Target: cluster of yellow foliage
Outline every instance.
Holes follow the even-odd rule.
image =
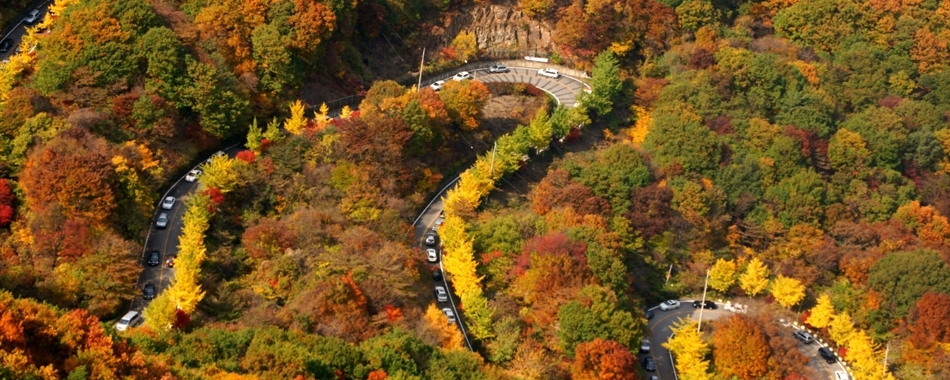
[[[648,111],[641,107],[636,105],[634,105],[629,108],[634,115],[636,121],[634,125],[627,129],[627,134],[634,146],[639,147],[640,145],[645,139],[649,131],[650,124],[652,123],[652,119]]]
[[[711,378],[708,372],[709,361],[704,359],[710,350],[707,344],[703,339],[698,330],[697,322],[688,317],[681,319],[674,324],[672,328],[674,335],[662,345],[671,351],[675,359],[675,368],[680,379],[689,380],[706,380]]]
[[[152,328],[158,330],[165,330],[171,328],[176,318],[176,314],[178,310],[188,314],[193,313],[197,305],[205,297],[205,292],[199,283],[201,264],[207,255],[207,249],[204,243],[205,234],[210,224],[211,215],[210,207],[212,201],[209,196],[203,193],[198,193],[189,197],[186,202],[186,208],[183,218],[183,231],[180,240],[178,256],[175,260],[175,276],[170,287],[160,294],[144,311],[146,323]]]
[[[887,380],[895,379],[893,375],[882,368],[882,360],[883,356],[880,345],[874,343],[865,331],[856,329],[849,314],[845,312],[839,314],[835,312],[830,297],[826,294],[822,294],[818,299],[817,304],[810,311],[810,315],[806,322],[817,328],[828,328],[828,332],[832,339],[838,346],[847,348],[847,360],[850,364],[855,378],[860,379]]]

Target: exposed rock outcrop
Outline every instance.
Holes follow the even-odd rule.
[[[447,14],[440,25],[433,26],[430,31],[432,38],[427,45],[431,48],[442,48],[450,45],[452,40],[462,31],[469,31],[475,33],[477,44],[480,49],[491,50],[550,51],[553,45],[552,37],[553,26],[546,23],[529,18],[514,6],[489,4],[464,7],[458,11]]]

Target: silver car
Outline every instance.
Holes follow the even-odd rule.
[[[426,250],[427,254],[427,258],[428,262],[433,263],[437,263],[438,261],[438,255],[436,250],[432,248],[430,248]]]
[[[168,217],[167,213],[161,213],[157,219],[155,224],[157,228],[162,229],[166,228],[168,223]]]
[[[456,322],[456,318],[454,313],[452,309],[450,308],[443,308],[442,311],[446,316],[450,324],[454,324]]]
[[[502,65],[493,65],[489,67],[489,72],[492,73],[505,73],[509,72],[509,70],[506,66]]]
[[[438,302],[447,302],[448,300],[448,296],[445,288],[441,286],[436,286],[435,289],[436,298]]]
[[[24,22],[28,25],[33,25],[37,23],[40,19],[41,12],[39,9],[35,9],[28,14],[24,20]]]

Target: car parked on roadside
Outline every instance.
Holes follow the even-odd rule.
[[[651,349],[651,344],[649,340],[650,339],[645,338],[641,340],[640,352],[643,353],[649,353]]]
[[[850,380],[850,377],[847,372],[843,371],[835,371],[835,380]]]
[[[175,204],[176,198],[171,196],[167,196],[163,201],[161,205],[161,208],[165,210],[171,210]]]
[[[803,331],[794,331],[793,336],[798,340],[805,344],[810,344],[814,342],[814,338],[808,333]]]
[[[456,318],[454,313],[452,309],[450,308],[443,308],[442,311],[446,316],[449,324],[453,324],[456,322]]]
[[[643,358],[641,362],[643,369],[649,372],[655,372],[656,370],[656,365],[654,359],[648,356]]]
[[[651,320],[654,316],[654,314],[652,311],[648,310],[645,313],[645,317],[647,320]]]
[[[206,164],[210,164],[212,160],[213,159],[217,157],[223,157],[227,155],[222,151],[217,151],[208,158],[205,162]]]
[[[680,307],[681,306],[679,301],[675,300],[667,300],[660,304],[660,309],[664,311],[676,309]]]
[[[433,280],[436,281],[443,281],[443,275],[442,270],[437,268],[433,272]]]
[[[155,298],[156,296],[156,289],[154,285],[152,284],[146,284],[143,289],[143,298],[146,300],[150,300]]]
[[[136,311],[131,311],[126,313],[115,326],[115,329],[119,331],[125,331],[128,327],[137,325],[140,320],[140,313]]]
[[[432,248],[430,248],[426,250],[428,262],[433,263],[437,263],[438,261],[438,255],[436,250]]]
[[[24,22],[28,25],[33,25],[37,23],[41,18],[41,10],[37,9],[30,11],[30,13],[24,18]]]
[[[838,361],[836,357],[831,350],[825,347],[821,347],[818,351],[819,354],[827,363],[832,364]]]
[[[166,228],[168,223],[168,214],[166,213],[161,213],[156,220],[155,224],[157,228],[162,229]]]
[[[436,242],[436,238],[434,233],[429,233],[428,235],[427,233],[425,240],[425,244],[430,246],[434,246]]]
[[[8,38],[1,41],[0,42],[0,53],[5,53],[9,51],[13,46],[13,41]]]
[[[189,171],[187,175],[185,177],[185,181],[194,183],[197,179],[202,173],[202,171],[198,169],[194,169],[190,171]]]
[[[158,266],[160,263],[160,252],[158,251],[151,251],[148,256],[147,265],[150,266]]]
[[[444,80],[440,80],[431,84],[430,87],[431,88],[435,91],[437,92],[440,91],[443,86],[446,82]]]
[[[489,68],[489,72],[492,73],[505,73],[509,72],[509,70],[506,66],[502,65],[491,65]]]
[[[544,68],[546,69],[542,69],[538,70],[537,74],[541,76],[547,77],[550,78],[557,79],[561,76],[557,70],[549,68]]]
[[[467,71],[463,71],[458,73],[452,78],[455,81],[462,81],[468,79],[472,79],[472,75]]]
[[[435,288],[435,292],[436,298],[438,302],[448,302],[448,295],[445,288],[441,286],[436,286]]]
[[[698,300],[692,302],[693,309],[694,308],[699,308],[701,307],[707,309],[717,309],[716,305],[713,301],[707,300],[705,302]]]

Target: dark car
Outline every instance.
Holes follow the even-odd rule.
[[[442,281],[443,279],[443,274],[441,269],[435,269],[433,273],[433,280],[436,281]]]
[[[698,308],[702,307],[706,309],[717,309],[717,308],[716,304],[712,301],[707,300],[704,302],[698,300],[693,302],[692,304],[694,308]]]
[[[156,290],[154,285],[152,284],[147,284],[143,289],[143,298],[146,300],[150,300],[155,298],[156,294]]]
[[[158,251],[151,251],[148,256],[147,264],[150,266],[158,266],[160,263],[160,252]]]
[[[644,357],[641,363],[644,370],[649,371],[647,372],[652,372],[656,371],[656,365],[654,359],[651,357]]]
[[[14,42],[10,39],[5,39],[2,41],[0,41],[0,53],[5,53],[9,51],[12,47]]]
[[[818,351],[819,354],[827,363],[831,364],[836,363],[837,359],[830,349],[829,349],[825,347],[821,347]]]
[[[651,320],[654,316],[654,314],[653,312],[648,310],[647,312],[646,310],[645,316],[647,320]]]

